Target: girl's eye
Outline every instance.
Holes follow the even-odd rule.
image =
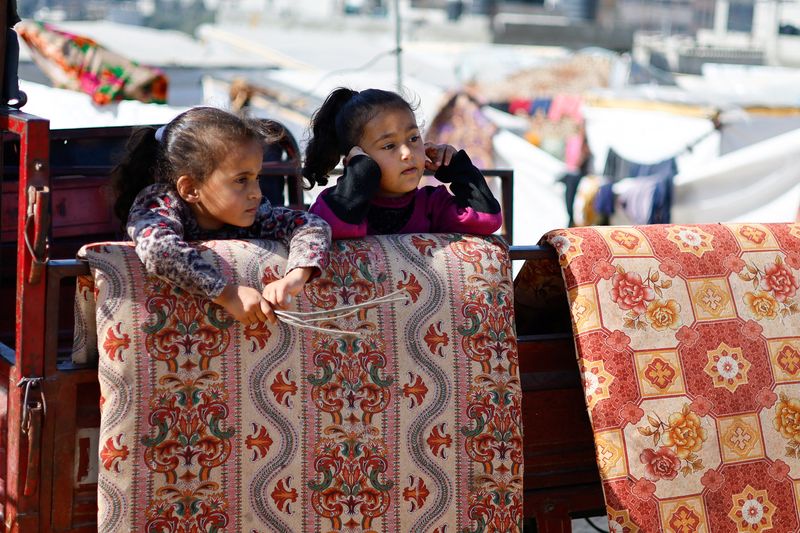
[[[248,180],[246,176],[241,176],[236,179],[236,183],[241,184],[243,184],[247,182]]]
[[[396,146],[392,143],[385,145],[383,147],[384,150],[390,150],[394,148]]]
[[[410,137],[410,142],[415,143],[419,141],[420,140],[420,136],[418,135],[414,135]]]

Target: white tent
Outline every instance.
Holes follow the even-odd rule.
[[[28,101],[21,110],[26,113],[49,119],[51,129],[60,129],[128,125],[161,124],[169,121],[186,108],[175,107],[166,105],[142,103],[138,101],[126,100],[101,106],[94,103],[90,95],[76,91],[54,88],[20,79],[20,89],[26,93]]]

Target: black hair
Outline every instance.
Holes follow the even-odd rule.
[[[414,109],[410,103],[397,93],[378,89],[368,89],[360,92],[341,87],[331,92],[322,105],[314,114],[311,121],[311,136],[305,151],[305,163],[301,173],[312,185],[326,185],[329,172],[336,167],[341,157],[349,152],[352,147],[358,145],[367,123],[381,112],[390,109],[402,109],[414,113]]]
[[[180,176],[188,175],[202,184],[223,161],[232,146],[251,140],[267,144],[278,142],[285,136],[285,129],[278,123],[270,120],[244,118],[224,110],[211,107],[195,107],[180,114],[167,124],[156,139],[157,128],[147,126],[134,131],[127,144],[127,153],[111,173],[111,184],[116,197],[114,208],[116,215],[124,224],[137,194],[148,185],[159,182],[175,185]]]

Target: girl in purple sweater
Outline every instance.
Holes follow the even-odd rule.
[[[310,210],[331,224],[333,239],[356,238],[371,234],[431,232],[452,232],[488,235],[497,230],[502,222],[501,208],[488,187],[484,178],[463,150],[457,152],[452,146],[424,144],[412,108],[408,102],[394,92],[372,89],[359,92],[340,87],[331,93],[312,119],[312,137],[307,147],[303,175],[313,184],[325,185],[329,173],[344,155],[344,172],[335,185],[322,191]],[[435,178],[450,185],[450,191],[443,185],[417,188],[425,169],[435,171]]]

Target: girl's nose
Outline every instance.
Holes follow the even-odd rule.
[[[404,160],[410,159],[411,155],[412,157],[413,152],[409,146],[405,144],[403,144],[400,148],[401,158]]]
[[[260,185],[260,181],[261,180],[258,179],[250,181],[250,185],[248,189],[248,196],[253,199],[260,199],[262,196]]]

